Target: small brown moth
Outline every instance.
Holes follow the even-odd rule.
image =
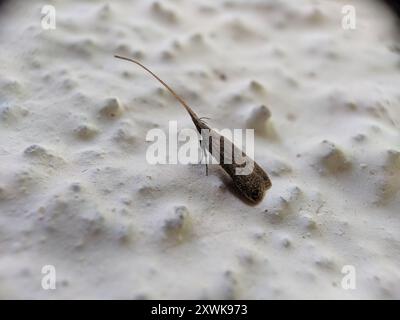
[[[139,62],[135,60],[117,55],[114,57],[135,63],[147,71],[161,83],[181,104],[189,114],[198,132],[204,137],[202,131],[206,130],[208,136],[205,143],[209,152],[218,162],[223,169],[232,179],[235,186],[241,195],[245,197],[249,201],[254,204],[259,203],[263,198],[266,192],[272,185],[268,176],[264,170],[253,160],[237,147],[228,139],[209,127],[204,121],[196,115],[192,108],[161,79],[149,69]],[[240,174],[240,170],[243,169],[244,165],[249,166],[253,168],[252,172],[247,174]],[[219,150],[219,154],[214,155],[213,150]],[[228,145],[231,148],[224,148]]]

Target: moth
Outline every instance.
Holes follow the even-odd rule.
[[[119,55],[115,55],[116,58],[132,62],[144,69],[160,82],[180,103],[188,113],[193,123],[197,130],[203,138],[202,142],[205,149],[215,158],[221,167],[231,178],[234,185],[240,194],[252,204],[257,204],[263,199],[266,192],[272,185],[269,177],[265,171],[252,159],[236,146],[227,138],[221,135],[209,127],[178,94],[153,72],[141,63],[133,59],[125,57]],[[252,168],[251,172],[246,172],[248,167]],[[218,150],[217,154],[212,150]],[[205,139],[204,131],[207,134]]]

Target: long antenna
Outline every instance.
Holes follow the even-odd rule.
[[[120,59],[129,61],[134,63],[138,65],[144,69],[148,72],[160,82],[165,88],[169,90],[169,91],[182,105],[185,108],[192,118],[198,118],[198,117],[194,112],[182,98],[170,87],[154,73],[149,69],[145,66],[139,62],[133,59],[125,57],[118,55],[114,55],[115,58],[119,58]]]

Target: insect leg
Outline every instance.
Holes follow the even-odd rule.
[[[208,153],[205,151],[208,149],[209,141],[209,136],[208,131],[204,130],[204,132],[202,129],[201,136],[201,140],[199,140],[199,141],[203,156],[202,159],[204,158],[205,160],[206,172],[206,176],[208,176],[208,159],[209,161]]]
[[[200,148],[202,152],[202,159],[205,159],[206,172],[206,176],[208,176],[208,156],[206,152],[205,146],[202,140],[199,140]]]

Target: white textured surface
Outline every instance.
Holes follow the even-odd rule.
[[[195,1],[171,0],[158,3],[144,1],[116,1],[104,6],[104,1],[12,1],[12,6],[0,13],[0,166],[0,298],[400,298],[400,165],[399,144],[400,98],[400,63],[394,19],[374,1]],[[209,123],[216,128],[254,127],[257,131],[256,160],[271,175],[273,186],[261,204],[253,207],[244,204],[223,183],[216,167],[207,178],[203,166],[168,165],[152,166],[145,162],[146,131],[154,127],[167,128],[169,120],[177,120],[180,128],[192,127],[190,119],[173,98],[145,73],[134,65],[112,58],[115,53],[139,58],[181,93],[199,115],[211,117]],[[57,30],[43,31],[40,26],[41,6],[52,3],[57,9]],[[346,31],[341,28],[341,7],[349,3],[357,6],[357,30]],[[41,287],[41,267],[48,264],[55,265],[57,272],[57,290],[44,291]],[[355,265],[357,272],[357,290],[341,289],[342,265]]]

